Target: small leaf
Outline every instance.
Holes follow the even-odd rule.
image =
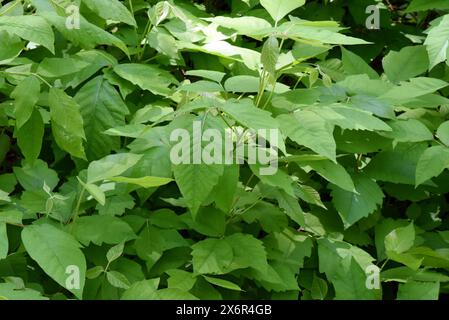
[[[403,253],[408,250],[413,246],[415,239],[415,231],[414,224],[410,223],[407,227],[400,227],[395,229],[388,233],[384,240],[387,253],[387,255],[389,250],[396,253]]]
[[[124,243],[121,243],[117,245],[110,248],[107,253],[106,256],[109,263],[119,258],[123,253],[124,247]]]
[[[277,38],[271,35],[265,42],[262,49],[261,57],[261,61],[263,65],[265,71],[271,75],[273,81],[275,81],[276,73],[276,65],[280,54],[279,45]]]
[[[89,279],[93,279],[97,278],[104,272],[104,268],[101,266],[98,266],[91,268],[86,271],[86,278]]]
[[[237,285],[227,280],[212,277],[204,276],[203,276],[208,282],[214,285],[227,289],[237,291],[242,291],[242,289]]]

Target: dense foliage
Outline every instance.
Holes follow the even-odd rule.
[[[449,156],[449,0],[382,1],[372,0],[307,1],[303,0],[73,0],[0,0],[0,299],[438,299],[449,291]],[[180,144],[171,137],[176,130],[194,134],[196,124],[224,136],[248,129],[259,130],[257,144],[251,136],[232,143],[245,145],[244,163],[173,161],[173,148],[207,150],[208,139]],[[278,152],[276,173],[263,175],[262,165],[248,160],[250,150]],[[279,132],[277,137],[262,131]]]

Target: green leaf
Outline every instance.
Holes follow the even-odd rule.
[[[7,258],[9,245],[8,242],[7,227],[5,222],[0,222],[0,260]]]
[[[405,120],[397,120],[388,122],[388,125],[392,128],[391,132],[380,133],[384,136],[388,138],[393,139],[398,142],[413,142],[430,141],[434,138],[432,133],[423,123],[418,120],[414,119],[409,119]]]
[[[121,298],[123,300],[152,300],[156,298],[156,293],[159,283],[159,278],[155,278],[157,279],[152,279],[139,281],[132,284],[130,288],[125,291]]]
[[[248,223],[252,223],[255,221],[259,222],[263,230],[269,233],[276,232],[280,232],[288,226],[288,221],[284,213],[278,208],[273,205],[266,202],[258,202],[246,211],[242,216],[243,220]]]
[[[447,121],[443,123],[438,127],[437,132],[436,134],[439,140],[449,147],[449,121]]]
[[[86,269],[86,263],[84,255],[80,249],[81,245],[69,234],[54,227],[48,224],[26,226],[22,232],[22,240],[26,250],[33,260],[35,260],[44,271],[47,274],[60,285],[73,293],[77,298],[82,299]],[[67,286],[70,273],[67,273],[68,268],[74,266],[79,272],[79,283],[75,284],[74,288]]]
[[[108,215],[119,216],[125,213],[126,209],[130,209],[134,208],[135,204],[134,198],[128,194],[117,194],[119,195],[114,195],[106,198],[104,206],[99,203],[96,207],[100,215]]]
[[[400,284],[397,296],[397,300],[438,300],[439,297],[440,285],[438,282],[425,282],[411,281],[404,284]]]
[[[114,177],[109,180],[111,180],[116,182],[132,184],[138,185],[144,188],[149,188],[158,187],[167,184],[175,180],[170,178],[158,177],[154,177],[150,176],[137,178],[132,178],[117,176],[119,177]]]
[[[326,121],[314,112],[306,110],[300,110],[302,111],[295,112],[293,116],[289,115],[281,115],[276,119],[282,124],[281,129],[282,132],[291,139],[300,145],[306,146],[320,155],[322,155],[336,162],[336,146],[333,134],[333,127],[329,125]]]
[[[429,70],[433,69],[439,63],[447,60],[447,53],[449,45],[449,15],[444,15],[437,25],[433,26],[428,33],[428,35],[424,43],[426,47],[429,57],[430,63]]]
[[[130,285],[131,285],[129,281],[126,277],[126,276],[121,273],[117,271],[108,271],[106,274],[107,279],[109,283],[113,286],[117,288],[125,289],[129,289]]]
[[[39,99],[40,89],[40,83],[38,79],[33,76],[29,76],[19,83],[11,94],[11,97],[15,99],[14,105],[15,107],[14,113],[16,118],[16,128],[19,129],[28,121],[32,114],[35,106]]]
[[[177,80],[168,72],[153,65],[145,64],[119,64],[114,67],[114,72],[118,74],[122,78],[127,80],[143,89],[158,95],[167,96],[171,94],[171,89],[168,87],[173,84],[177,84]]]
[[[400,82],[399,86],[394,87],[380,97],[394,102],[403,101],[408,101],[413,98],[422,96],[428,94],[432,93],[447,86],[448,83],[439,79],[430,78],[422,77],[418,77],[406,82]]]
[[[224,168],[223,175],[220,177],[218,182],[211,194],[213,195],[217,208],[227,213],[231,208],[234,202],[234,197],[236,193],[239,176],[239,166],[235,164],[233,165],[226,165]]]
[[[196,82],[188,84],[184,84],[177,89],[181,91],[196,92],[220,92],[224,91],[223,87],[215,82],[203,80],[201,80]]]
[[[121,153],[107,156],[102,159],[95,161],[91,162],[87,170],[87,182],[92,183],[112,178],[118,176],[127,170],[135,165],[141,159],[142,155],[138,155],[129,153]]]
[[[422,74],[428,69],[429,63],[429,59],[424,46],[411,46],[402,48],[399,52],[391,51],[386,55],[382,61],[385,73],[390,81],[395,82],[404,81]]]
[[[78,176],[77,178],[78,180],[81,184],[89,193],[89,194],[103,206],[105,205],[105,194],[97,185],[90,183],[84,183]]]
[[[17,142],[20,148],[26,159],[32,161],[36,160],[39,156],[41,149],[43,140],[44,132],[44,125],[42,117],[38,110],[34,110],[28,120],[16,133],[17,138]]]
[[[333,162],[326,159],[320,159],[316,156],[312,155],[312,161],[296,161],[298,165],[304,168],[309,167],[315,171],[321,176],[327,180],[340,188],[353,193],[355,187],[351,177],[342,165]]]
[[[372,79],[378,79],[379,77],[376,71],[369,66],[361,57],[342,47],[342,61],[344,69],[346,73],[351,75],[360,74],[364,74],[368,75]]]
[[[106,136],[103,132],[114,127],[125,125],[125,116],[129,113],[128,108],[112,85],[105,81],[104,77],[100,76],[91,80],[80,89],[73,99],[78,103],[83,121],[84,129],[87,141],[85,150],[88,159],[97,159],[109,154],[112,150],[117,151],[120,147],[120,137]]]
[[[91,268],[86,271],[86,278],[89,279],[93,279],[97,278],[104,272],[104,268],[101,266],[98,266]]]
[[[250,36],[254,34],[256,35],[259,34],[260,30],[269,29],[271,28],[271,24],[264,19],[252,16],[232,17],[217,16],[212,18],[205,18],[205,20],[215,23],[222,27],[235,30],[239,35],[243,35]]]
[[[312,108],[309,109],[324,119],[327,123],[341,127],[342,129],[376,131],[374,130],[387,131],[392,131],[389,125],[372,115],[370,111],[361,110],[346,106],[337,104],[335,104],[328,107]]]
[[[277,38],[271,35],[265,42],[262,49],[261,56],[261,62],[263,66],[265,71],[271,75],[273,81],[277,80],[276,79],[276,66],[279,56],[280,52],[279,45]]]
[[[170,276],[167,281],[168,283],[168,287],[171,288],[176,288],[184,291],[188,291],[192,289],[196,282],[197,281],[196,276],[189,272],[184,271],[175,269],[176,270],[170,270],[166,273]]]
[[[327,282],[314,274],[313,277],[312,285],[311,290],[311,295],[313,299],[322,300],[324,300],[327,294],[328,290]]]
[[[52,53],[54,53],[54,35],[50,25],[42,17],[35,15],[9,16],[0,16],[0,31],[6,31],[9,33],[14,34],[24,39],[41,45],[48,49]]]
[[[353,178],[355,188],[355,192],[344,190],[331,184],[332,193],[331,193],[333,200],[332,200],[346,228],[349,227],[361,219],[368,216],[376,210],[378,205],[381,205],[384,197],[383,193],[377,183],[364,175],[354,175]]]
[[[222,72],[215,71],[209,70],[188,70],[186,73],[186,75],[191,76],[201,77],[207,79],[212,80],[219,83],[222,81],[226,74]]]
[[[117,245],[110,248],[107,253],[106,256],[109,263],[119,258],[123,253],[124,247],[124,243],[121,243]]]
[[[60,16],[52,12],[46,11],[39,14],[44,17],[47,22],[54,26],[66,39],[72,42],[74,46],[79,46],[86,50],[95,48],[99,45],[109,45],[114,46],[122,50],[126,54],[128,54],[128,49],[123,41],[108,32],[86,20],[83,16],[80,16],[80,23],[79,28],[67,28],[67,22],[70,17],[64,16]]]
[[[91,242],[97,245],[101,245],[102,243],[111,244],[119,244],[137,238],[131,227],[127,223],[116,217],[105,215],[95,215],[93,216],[86,216],[80,217],[68,228],[78,241],[79,241],[84,245],[89,245]]]
[[[204,276],[202,277],[207,280],[210,283],[217,286],[227,289],[237,291],[242,291],[242,289],[237,285],[227,280],[212,277]]]
[[[23,48],[23,44],[21,39],[16,36],[5,31],[0,31],[0,41],[3,45],[0,51],[0,64],[8,63],[20,54]]]
[[[403,143],[398,145],[392,150],[388,150],[380,152],[371,159],[371,161],[365,169],[365,172],[371,177],[376,180],[385,181],[404,184],[415,185],[416,168],[420,157],[427,148],[427,143]]]
[[[266,273],[268,268],[267,255],[263,243],[259,240],[249,234],[236,233],[232,235],[225,238],[226,243],[232,248],[233,254],[232,260],[228,268],[229,272],[236,269],[246,268],[250,267],[261,272],[262,273]]]
[[[83,3],[90,9],[96,13],[101,17],[107,20],[111,20],[125,23],[132,26],[137,26],[136,22],[132,14],[120,1],[116,0],[83,0]]]
[[[387,253],[390,251],[401,254],[412,248],[415,240],[415,228],[413,223],[410,223],[408,226],[396,228],[386,235],[384,242]]]
[[[69,96],[63,91],[54,87],[50,89],[49,96],[50,113],[52,122],[52,129],[55,140],[59,147],[74,156],[82,159],[86,158],[82,141],[86,139],[84,131],[83,122],[80,112],[80,108],[73,98]]]
[[[260,83],[259,84],[259,79],[258,77],[243,75],[239,75],[237,76],[231,77],[226,80],[224,86],[227,92],[234,92],[253,93],[258,92]]]
[[[337,270],[335,278],[331,280],[335,290],[335,300],[375,300],[380,298],[379,290],[375,290],[369,289],[366,285],[366,281],[367,277],[365,272],[352,256],[348,256],[342,260],[342,266]]]
[[[275,1],[267,0],[261,0],[260,3],[265,8],[276,23],[292,11],[304,5],[306,0],[279,0]]]
[[[19,287],[13,283],[0,283],[0,300],[22,300],[20,301],[27,300],[48,300],[48,298],[43,296],[41,292],[29,288]]]
[[[26,162],[22,164],[22,167],[14,167],[14,173],[17,179],[21,185],[25,190],[34,191],[38,191],[43,190],[44,185],[47,185],[51,190],[55,188],[59,181],[57,173],[53,170],[48,168],[48,164],[42,160],[38,159],[38,160],[31,162],[26,161]]]
[[[194,218],[200,206],[208,197],[208,196],[218,182],[223,173],[224,165],[189,164],[181,164],[173,166],[173,171],[176,182]]]
[[[449,3],[448,3],[444,0],[431,0],[433,1],[425,0],[412,0],[406,10],[407,12],[420,11],[426,11],[432,9],[441,9],[439,10],[449,9]]]
[[[194,272],[201,274],[224,274],[229,267],[233,260],[234,255],[232,246],[226,241],[222,239],[207,239],[196,243],[192,247],[192,261]]]
[[[419,159],[416,169],[416,187],[422,184],[428,180],[441,174],[445,170],[443,169],[449,168],[449,148],[444,146],[434,146],[426,149]]]

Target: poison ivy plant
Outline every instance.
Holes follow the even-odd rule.
[[[449,6],[446,0],[380,0],[228,0],[224,1],[178,0],[0,0],[0,299],[302,299],[439,299],[449,293]],[[379,10],[378,26],[366,27],[373,17],[365,12],[372,5]]]

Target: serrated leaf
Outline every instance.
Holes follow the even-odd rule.
[[[293,116],[289,115],[282,115],[277,118],[278,121],[283,124],[281,127],[281,131],[292,140],[299,144],[307,147],[319,154],[324,156],[336,162],[336,146],[333,134],[333,127],[330,125],[323,119],[314,112],[306,110],[300,110],[302,111],[295,112]]]
[[[196,243],[192,247],[192,260],[194,271],[201,274],[224,274],[232,262],[234,256],[232,246],[228,244],[225,240],[219,239],[207,239]]]
[[[440,284],[437,282],[425,282],[411,281],[404,284],[400,284],[397,296],[397,300],[438,300],[440,288]]]
[[[363,175],[356,175],[352,177],[354,182],[355,190],[354,192],[344,190],[336,186],[331,185],[333,202],[339,214],[343,221],[346,229],[361,219],[367,216],[376,210],[377,206],[382,203],[384,196],[382,190],[373,180]]]

